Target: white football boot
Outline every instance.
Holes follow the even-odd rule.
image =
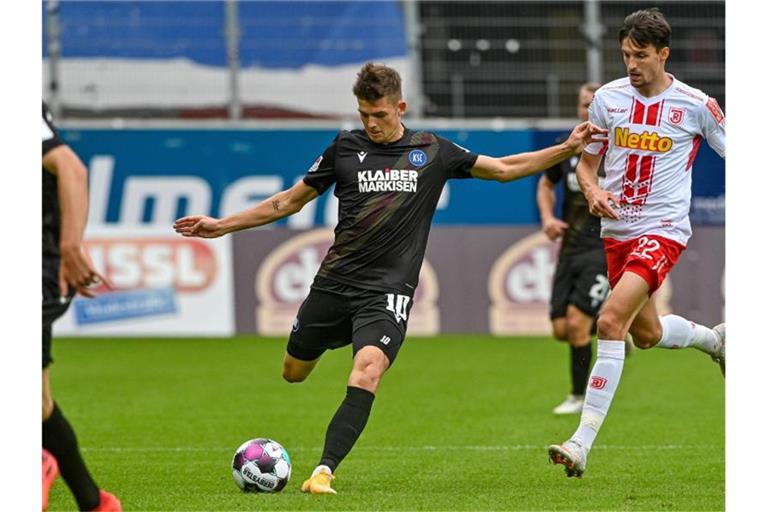
[[[582,411],[584,400],[584,395],[577,395],[569,394],[563,402],[553,409],[553,414],[558,415],[578,414]]]
[[[711,356],[712,360],[718,363],[720,367],[722,373],[725,378],[725,323],[722,323],[712,328],[718,338],[718,344],[717,344],[714,352]]]
[[[554,464],[560,464],[564,465],[567,477],[574,477],[581,478],[586,469],[587,455],[587,451],[576,440],[570,439],[560,445],[550,445],[548,450],[550,461]]]

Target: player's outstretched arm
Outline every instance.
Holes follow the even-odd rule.
[[[597,175],[602,157],[602,155],[594,155],[584,152],[581,157],[576,169],[577,178],[580,187],[588,202],[590,213],[595,216],[616,219],[620,218],[612,207],[619,204],[619,200],[611,193],[600,188]]]
[[[302,209],[304,205],[318,196],[318,191],[301,180],[289,189],[278,193],[252,207],[235,214],[222,218],[215,218],[199,215],[186,216],[176,220],[174,224],[174,231],[186,237],[215,238],[233,232],[267,224],[298,212]]]
[[[478,178],[506,182],[521,178],[544,170],[564,160],[581,152],[585,146],[593,142],[607,142],[607,130],[598,127],[589,122],[585,122],[575,127],[565,142],[544,149],[497,158],[480,155],[472,169],[472,175]]]

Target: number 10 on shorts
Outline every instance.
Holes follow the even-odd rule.
[[[407,307],[410,301],[410,297],[405,295],[393,294],[386,294],[387,298],[387,310],[393,313],[398,323],[402,320],[407,320]]]

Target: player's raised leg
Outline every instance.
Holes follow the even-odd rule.
[[[550,445],[549,450],[550,459],[553,463],[564,465],[567,476],[581,477],[586,468],[587,456],[607,414],[614,395],[618,386],[623,368],[625,352],[624,338],[634,318],[648,301],[649,286],[643,278],[632,272],[625,272],[616,285],[604,304],[598,319],[598,342],[597,357],[590,376],[579,426],[571,438],[561,445]]]
[[[671,314],[658,317],[655,309],[651,311],[644,309],[638,316],[630,329],[631,334],[640,348],[647,348],[656,347],[670,349],[695,348],[707,354],[720,365],[721,371],[725,376],[725,323],[712,328],[698,324],[680,316]]]
[[[314,368],[320,359],[319,357],[312,360],[306,361],[293,356],[287,352],[284,355],[282,375],[285,380],[292,383],[300,382],[304,381]]]
[[[328,426],[323,453],[319,464],[308,479],[301,486],[301,491],[315,494],[337,494],[331,486],[335,469],[351,450],[366,425],[380,380],[389,366],[389,358],[379,347],[367,345],[363,347],[355,354],[353,368],[349,377],[346,396]]]

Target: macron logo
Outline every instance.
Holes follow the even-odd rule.
[[[363,151],[359,152],[358,151],[357,155],[359,159],[360,163],[364,163],[363,162],[367,155],[367,152],[361,152]]]

